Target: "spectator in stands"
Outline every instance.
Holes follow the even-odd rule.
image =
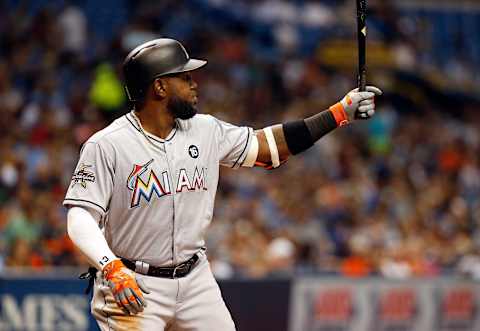
[[[273,118],[290,119],[303,117],[328,104],[337,93],[353,85],[351,70],[336,70],[322,47],[315,52],[317,46],[353,37],[352,23],[343,18],[352,13],[351,1],[302,2],[268,1],[243,2],[217,1],[193,8],[175,1],[163,1],[156,5],[146,1],[130,1],[128,22],[115,29],[108,39],[99,41],[84,7],[69,5],[62,8],[48,7],[32,13],[22,6],[0,10],[0,109],[2,113],[0,151],[0,267],[79,265],[86,263],[65,236],[65,212],[60,205],[81,145],[87,138],[129,107],[122,92],[118,72],[123,50],[150,38],[170,33],[178,34],[212,62],[207,75],[199,73],[202,89],[201,108],[228,121],[261,127]],[[208,239],[212,267],[219,277],[259,277],[316,272],[334,272],[352,276],[379,274],[389,277],[434,276],[446,271],[456,271],[479,278],[480,243],[477,229],[480,221],[480,118],[477,104],[464,109],[455,102],[455,116],[449,115],[450,105],[434,105],[415,86],[414,100],[407,100],[408,108],[398,103],[385,103],[379,107],[378,116],[368,123],[336,132],[303,156],[276,170],[268,177],[249,172],[223,170],[216,211]],[[416,37],[429,35],[427,18],[392,14],[393,8],[383,2],[372,8],[371,39],[383,66],[411,67],[423,79],[437,72],[434,45]],[[471,82],[476,66],[456,57],[449,59],[450,67],[456,83]],[[388,84],[390,77],[382,74],[376,78],[384,81],[387,89],[400,91],[396,99],[402,99],[401,89]],[[340,53],[344,46],[332,45],[334,62],[342,60]],[[165,15],[165,8],[179,12],[174,19]],[[407,112],[416,105],[423,109],[423,114]]]

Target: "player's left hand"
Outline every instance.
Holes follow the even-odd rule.
[[[106,280],[111,290],[116,302],[119,307],[124,309],[128,314],[136,314],[143,311],[147,304],[143,296],[142,291],[147,294],[151,292],[150,291],[141,279],[135,279],[135,273],[129,269],[119,260],[114,260],[105,266],[103,270],[105,280]]]
[[[348,122],[351,122],[356,119],[367,119],[373,116],[375,112],[375,103],[374,99],[376,95],[381,95],[383,92],[378,88],[374,86],[367,86],[365,91],[360,92],[357,88],[349,92],[340,102],[348,118]]]

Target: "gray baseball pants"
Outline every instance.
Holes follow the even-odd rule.
[[[151,294],[143,294],[148,304],[143,312],[136,315],[126,315],[124,311],[118,307],[108,286],[103,283],[101,273],[97,273],[91,305],[91,311],[102,331],[141,331],[235,331],[235,325],[221,295],[220,289],[213,276],[207,259],[204,254],[200,254],[200,258],[195,267],[186,277],[175,279],[170,279],[148,276],[137,273],[137,277],[142,278],[150,290]]]

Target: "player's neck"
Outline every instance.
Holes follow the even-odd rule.
[[[171,132],[175,125],[175,119],[165,108],[159,109],[158,106],[154,108],[152,107],[144,107],[141,112],[135,112],[135,114],[139,119],[144,130],[160,138],[165,139]]]

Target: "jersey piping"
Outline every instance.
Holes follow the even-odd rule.
[[[159,143],[162,143],[170,141],[175,137],[177,130],[177,126],[175,122],[175,126],[167,137],[166,139],[163,139],[153,135],[148,132],[144,130],[143,130],[146,135],[149,139],[153,140]],[[132,121],[130,117],[129,118],[130,113],[125,115],[126,118],[135,129],[137,131],[141,133],[142,133],[142,130]]]
[[[236,161],[231,168],[235,168],[235,167],[244,154],[247,147],[249,143],[250,139],[250,129],[247,129],[247,137],[245,145],[240,155]]]
[[[81,202],[85,202],[93,205],[99,208],[105,213],[109,210],[108,209],[103,207],[100,205],[91,201],[82,199],[70,198],[67,197],[63,200],[66,201]]]

